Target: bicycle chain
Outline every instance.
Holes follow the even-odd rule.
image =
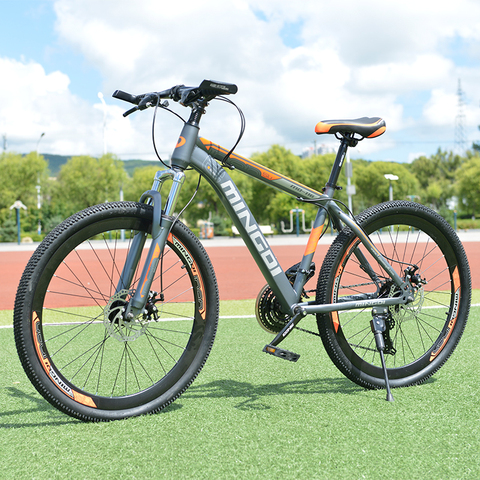
[[[306,329],[300,328],[302,327],[295,326],[294,328],[297,330],[314,335],[320,337],[320,334],[318,332],[314,332]]]

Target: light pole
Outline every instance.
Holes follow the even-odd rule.
[[[38,219],[38,220],[37,232],[40,236],[42,227],[41,226],[41,216],[40,212],[41,206],[41,191],[40,178],[38,175],[37,179],[37,183],[36,187],[37,193],[37,206],[39,218]],[[37,140],[36,152],[36,156],[38,159],[39,151],[39,146],[42,139],[45,135],[45,132],[42,132],[38,141]]]
[[[106,107],[106,103],[102,92],[98,92],[98,97],[101,101],[103,106],[103,151],[104,156],[107,152],[106,137],[106,118],[107,112]]]
[[[45,135],[45,132],[42,132],[40,136],[38,141],[37,142],[36,150],[36,154],[38,157],[39,150],[39,146],[40,142]]]
[[[351,184],[351,180],[353,175],[353,171],[352,164],[350,160],[350,153],[351,152],[347,151],[346,158],[345,169],[347,180],[347,189],[348,205],[349,211],[353,213],[353,209],[352,196],[356,194],[356,186]]]
[[[400,178],[396,175],[392,174],[385,174],[384,176],[388,181],[389,179],[389,200],[392,201],[393,201],[393,190],[392,181],[396,181]],[[392,224],[391,229],[392,234],[394,231],[394,227]]]
[[[384,176],[388,181],[389,179],[389,200],[392,201],[393,199],[393,190],[392,181],[396,181],[400,178],[396,175],[392,174],[385,174]]]
[[[19,200],[18,200],[14,202],[14,203],[10,208],[10,210],[16,209],[16,213],[17,234],[18,245],[20,245],[21,241],[21,235],[20,214],[20,209],[28,210],[27,209],[27,207]]]

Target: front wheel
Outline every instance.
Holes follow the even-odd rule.
[[[454,350],[461,337],[469,314],[471,291],[470,271],[463,247],[454,231],[442,217],[420,204],[397,201],[374,206],[361,213],[356,219],[382,254],[401,277],[414,276],[415,297],[412,303],[388,308],[385,358],[391,387],[400,387],[422,383],[439,369]],[[400,295],[397,288],[351,230],[347,228],[337,238],[328,251],[318,278],[316,299],[318,303],[332,303],[350,300],[385,298]],[[384,388],[384,379],[380,359],[370,325],[372,308],[316,315],[319,332],[329,356],[342,373],[357,384],[367,388]]]
[[[35,387],[50,403],[63,412],[83,420],[110,420],[159,411],[177,398],[193,381],[203,366],[213,344],[219,313],[217,284],[211,263],[200,242],[181,222],[175,222],[160,261],[145,312],[129,322],[121,314],[137,287],[138,271],[128,289],[117,289],[120,275],[134,236],[138,234],[145,237],[145,245],[137,270],[141,270],[148,249],[153,217],[153,207],[133,202],[121,202],[97,205],[74,215],[54,229],[39,246],[29,262],[20,281],[15,303],[14,326],[17,349],[25,371]]]

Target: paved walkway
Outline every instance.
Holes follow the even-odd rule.
[[[271,246],[288,245],[301,245],[305,246],[308,240],[308,235],[304,234],[299,236],[293,235],[279,235],[266,237]],[[244,246],[244,243],[241,237],[216,237],[212,239],[200,240],[205,247],[221,247]],[[0,252],[33,252],[39,243],[23,243],[19,245],[16,243],[0,243]],[[457,233],[462,243],[476,242],[480,242],[480,230],[469,230],[467,231],[458,231]],[[328,232],[319,241],[319,245],[330,245],[335,237]]]
[[[251,257],[241,238],[216,238],[202,241],[210,257],[214,267],[219,285],[220,295],[221,300],[248,299],[255,298],[265,282],[257,266]],[[0,282],[0,310],[13,309],[15,293],[23,270],[37,244],[0,244],[0,263],[2,275]],[[281,235],[268,238],[271,247],[283,268],[286,269],[300,261],[307,242],[307,235],[302,235],[298,237],[294,235]],[[460,238],[464,244],[472,272],[472,287],[480,290],[480,231],[459,232]],[[322,259],[334,237],[328,233],[320,240],[316,255],[317,272],[320,268]],[[311,282],[314,288],[315,277]]]

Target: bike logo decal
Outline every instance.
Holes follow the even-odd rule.
[[[241,156],[237,154],[231,154],[229,158],[235,159],[241,162],[250,167],[255,171],[268,180],[277,180],[281,178],[286,178],[274,171],[266,168],[259,164],[253,161]],[[229,151],[219,145],[213,143],[204,138],[200,138],[205,147],[210,153],[215,154],[216,151],[221,155],[226,155]]]
[[[92,398],[72,390],[62,379],[52,366],[46,353],[42,334],[40,326],[40,320],[36,312],[34,313],[32,324],[32,329],[34,333],[33,338],[37,355],[46,373],[57,387],[64,393],[74,400],[82,404],[95,408],[97,407]]]
[[[458,267],[455,267],[452,277],[455,290],[455,294],[452,309],[450,316],[450,321],[449,321],[445,332],[442,337],[438,339],[437,344],[434,348],[430,356],[430,362],[435,359],[438,355],[443,349],[450,337],[452,333],[458,317],[458,309],[460,301],[460,295],[461,291],[460,284],[460,280],[458,271]]]
[[[196,285],[196,289],[198,296],[198,300],[199,304],[198,306],[198,310],[203,320],[205,320],[205,316],[206,311],[204,297],[205,299],[203,282],[199,274],[195,262],[192,265],[192,272],[194,280]]]
[[[333,292],[331,303],[337,303],[338,297],[338,291],[340,279],[340,274],[335,278]],[[337,334],[340,326],[339,316],[338,311],[333,311],[332,313],[331,311],[331,316],[335,332]],[[343,271],[343,266],[342,269]]]
[[[168,237],[168,241],[172,243],[176,248],[190,268],[195,284],[198,297],[198,311],[202,319],[205,320],[206,316],[205,290],[202,277],[200,276],[198,268],[185,246],[174,236],[170,233]]]
[[[252,215],[238,193],[232,181],[230,180],[220,185],[224,191],[226,197],[230,202],[237,215],[251,240],[260,254],[265,264],[270,272],[274,277],[280,274],[282,271],[275,256],[269,247],[258,225],[255,221]]]
[[[178,148],[182,146],[186,143],[186,139],[182,136],[180,136],[177,143],[176,148]]]

